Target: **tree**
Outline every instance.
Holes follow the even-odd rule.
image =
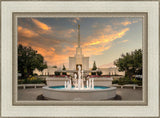
[[[93,65],[92,70],[97,70],[96,62],[94,61]],[[92,75],[96,75],[96,72],[91,72]]]
[[[96,62],[94,61],[92,70],[97,70]]]
[[[56,71],[54,72],[56,76],[60,75],[60,72],[58,71]]]
[[[18,72],[22,74],[22,76],[21,77],[25,79],[29,77],[29,75],[33,75],[33,71],[36,67],[39,71],[41,71],[46,68],[47,68],[47,65],[45,61],[44,63],[44,59],[42,55],[37,53],[37,51],[32,49],[31,47],[27,47],[23,46],[20,44],[18,47]]]
[[[97,74],[97,75],[101,76],[102,75],[102,71],[98,71]]]
[[[66,69],[64,65],[63,66],[62,70],[64,70],[65,71]],[[66,72],[63,72],[62,75],[67,75],[67,73]]]
[[[115,65],[117,66],[119,71],[125,71],[125,76],[131,78],[133,75],[138,74],[142,74],[142,50],[140,49],[133,51],[130,53],[122,54],[120,58],[115,61],[114,60],[114,65]]]
[[[56,64],[55,66],[52,66],[52,68],[57,68]]]

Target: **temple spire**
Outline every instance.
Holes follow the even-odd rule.
[[[78,47],[80,47],[80,25],[78,23]]]

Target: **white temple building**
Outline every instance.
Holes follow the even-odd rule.
[[[77,70],[77,66],[80,65],[83,70],[89,70],[89,57],[85,57],[82,52],[82,49],[80,45],[80,25],[78,25],[78,45],[76,49],[76,53],[74,57],[69,57],[69,70]]]

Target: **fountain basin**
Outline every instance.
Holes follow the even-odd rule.
[[[50,86],[52,87],[45,86],[47,87],[43,87],[43,96],[49,99],[60,100],[69,101],[73,100],[71,101],[95,101],[111,99],[115,97],[116,95],[116,87],[110,87],[100,86],[96,86],[92,89],[93,88],[89,89],[87,88],[79,89],[75,88],[65,89],[64,86]]]

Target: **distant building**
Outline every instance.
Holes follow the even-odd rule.
[[[82,53],[82,48],[80,46],[80,25],[78,25],[78,47],[76,49],[76,53],[74,57],[69,57],[69,68],[70,70],[74,70],[78,69],[76,68],[79,64],[81,66],[83,70],[89,70],[89,57],[84,57],[84,55]]]
[[[54,75],[54,72],[57,71],[57,68],[54,68],[50,66],[49,67],[45,69],[42,71],[40,71],[37,69],[34,70],[33,73],[39,75]]]
[[[99,68],[99,70],[101,70],[104,76],[105,75],[120,75],[124,76],[125,74],[124,70],[123,72],[118,71],[118,68],[116,67],[111,67],[109,68]]]

